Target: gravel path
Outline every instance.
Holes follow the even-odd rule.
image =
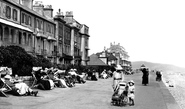
[[[178,104],[181,108],[181,109],[185,109],[185,74],[180,73],[176,73],[168,72],[165,74],[163,72],[163,81],[166,85],[168,88],[170,92],[173,96]],[[173,84],[175,86],[173,87],[169,87],[169,84]]]

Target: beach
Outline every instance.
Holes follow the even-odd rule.
[[[185,109],[185,72],[174,72],[166,71],[168,72],[163,72],[163,81],[169,90],[172,95],[175,99],[178,104],[181,108],[181,109]]]

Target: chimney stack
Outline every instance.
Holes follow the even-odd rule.
[[[43,16],[44,15],[43,10],[44,12],[44,6],[42,2],[43,1],[35,1],[35,4],[33,6],[33,10],[37,12],[38,13]]]
[[[32,9],[33,5],[33,0],[14,0],[12,1],[18,2],[22,5],[31,9]]]
[[[62,11],[61,13],[61,9],[59,9],[56,16],[58,18],[60,18],[64,20],[64,16]]]
[[[65,17],[73,17],[73,12],[71,11],[67,11]]]
[[[67,11],[65,15],[65,19],[66,23],[72,23],[73,21],[73,12],[71,11]]]
[[[45,5],[44,8],[44,15],[49,18],[53,18],[53,12],[52,5]]]

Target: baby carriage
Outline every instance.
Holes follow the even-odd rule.
[[[122,82],[118,83],[117,87],[115,88],[114,93],[112,96],[112,103],[111,101],[112,105],[114,105],[123,106],[127,104],[128,102],[128,89],[127,82],[121,81]]]

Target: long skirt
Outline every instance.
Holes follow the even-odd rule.
[[[117,87],[118,83],[122,80],[113,80],[113,90],[115,91]]]
[[[142,79],[142,84],[146,85],[147,83],[148,85],[148,76],[143,76]]]

